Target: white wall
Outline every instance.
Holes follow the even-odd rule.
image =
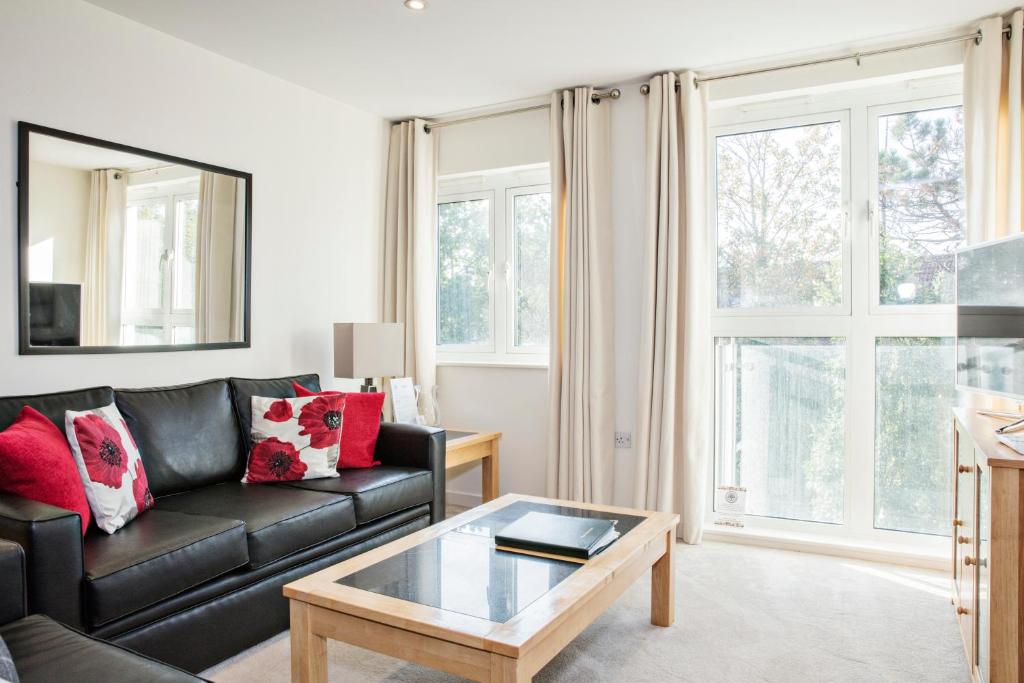
[[[0,251],[0,395],[46,391],[101,384],[138,387],[232,375],[265,377],[314,370],[331,386],[331,322],[370,321],[378,317],[381,184],[385,121],[77,0],[0,0],[0,121],[7,131],[0,138],[0,242],[6,246]],[[17,356],[16,121],[24,120],[253,173],[253,320],[251,349],[201,352],[72,356]]]
[[[85,262],[84,255],[91,184],[90,172],[36,161],[31,161],[30,166],[32,181],[30,189],[30,213],[32,217],[31,245],[53,239],[53,281],[64,283],[82,283],[84,279]],[[30,273],[31,279],[38,279],[38,274]]]

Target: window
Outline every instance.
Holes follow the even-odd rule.
[[[718,275],[718,307],[723,308],[746,308],[835,307],[843,303],[844,218],[842,122],[832,121],[725,135],[717,137]]]
[[[951,447],[948,411],[954,402],[953,254],[964,240],[963,121],[958,77],[939,78],[832,93],[809,98],[726,107],[712,111],[711,223],[714,270],[712,333],[715,338],[715,461],[711,485],[730,484],[747,487],[748,526],[886,541],[939,550],[947,543],[936,537],[948,533]]]
[[[198,176],[175,181],[130,185],[125,219],[121,343],[128,345],[193,343],[195,335],[196,244],[198,220]]]
[[[549,254],[551,212],[548,168],[534,168],[440,179],[437,209],[437,334],[438,357],[441,362],[521,363],[547,363]]]

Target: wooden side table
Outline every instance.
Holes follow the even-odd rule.
[[[499,496],[499,447],[502,434],[498,432],[471,431],[446,428],[446,470],[477,461],[482,462],[482,502],[486,503]]]

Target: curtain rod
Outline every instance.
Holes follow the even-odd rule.
[[[424,124],[424,131],[429,134],[432,129],[445,127],[453,125],[473,122],[549,108],[550,103],[536,105],[495,112],[440,122]],[[591,100],[594,104],[598,104],[605,99],[618,100],[621,96],[621,89],[616,88],[603,92],[596,92],[591,96]]]
[[[756,75],[784,70],[851,60],[855,60],[859,67],[863,58],[917,49],[970,40],[974,40],[975,44],[980,44],[983,38],[981,29],[974,32],[958,36],[904,45],[859,52],[838,56],[804,61],[757,69],[734,72],[694,79],[694,88],[703,83],[752,75]],[[649,84],[643,84],[640,88],[641,94],[645,95],[649,94],[650,88]],[[1005,27],[1002,33],[1008,36],[1011,31],[1011,27]],[[675,87],[678,92],[679,83]]]

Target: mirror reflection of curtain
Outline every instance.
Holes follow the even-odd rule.
[[[196,255],[195,311],[195,343],[201,343],[243,340],[244,306],[244,180],[203,170],[200,179]]]
[[[118,345],[120,341],[121,311],[121,286],[123,262],[123,240],[126,205],[126,177],[113,169],[92,171],[86,239],[86,251],[82,311],[82,345]]]

